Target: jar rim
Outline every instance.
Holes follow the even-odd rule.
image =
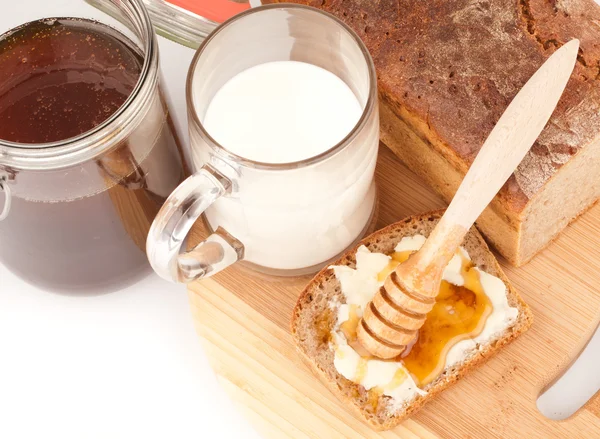
[[[350,144],[367,123],[377,102],[377,83],[375,67],[370,54],[363,42],[353,29],[332,14],[313,7],[299,4],[285,3],[287,4],[272,4],[255,7],[236,15],[219,25],[200,45],[193,58],[188,73],[186,87],[186,97],[188,112],[193,122],[200,132],[218,151],[234,161],[246,167],[267,170],[286,170],[306,167],[322,161],[336,154]],[[318,14],[333,20],[339,26],[346,31],[355,42],[360,50],[368,69],[369,81],[369,89],[367,101],[359,119],[350,132],[340,141],[327,150],[317,155],[297,161],[282,163],[274,163],[257,161],[246,158],[230,151],[218,142],[208,133],[197,114],[193,100],[192,86],[194,81],[195,72],[200,57],[213,39],[224,29],[248,16],[267,10],[296,10],[299,9]]]
[[[141,24],[141,28],[137,28],[137,23],[131,23],[131,19],[125,26],[133,24],[135,28],[134,33],[139,33],[138,37],[143,41],[144,60],[139,77],[134,88],[122,105],[107,119],[97,126],[90,130],[73,137],[57,141],[42,143],[20,143],[0,139],[0,169],[6,161],[6,166],[22,169],[53,169],[72,165],[86,161],[102,152],[106,148],[95,148],[100,140],[113,137],[110,127],[120,120],[129,119],[125,113],[139,96],[151,78],[157,81],[158,57],[157,42],[149,15],[141,0],[121,0],[132,7],[130,11]],[[15,28],[8,30],[8,32],[30,23],[26,22]],[[104,12],[110,15],[111,4]],[[105,147],[113,146],[110,141]]]

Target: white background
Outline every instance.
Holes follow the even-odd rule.
[[[0,438],[36,438],[41,437],[80,438],[258,438],[256,434],[240,415],[217,384],[193,327],[185,287],[170,284],[153,275],[132,287],[112,294],[92,297],[63,296],[45,292],[24,283],[0,265]],[[559,416],[572,410],[592,392],[592,378],[599,378],[595,367],[600,361],[600,335],[596,334],[584,359],[543,404],[544,412]],[[184,97],[185,75],[194,52],[160,37],[161,60],[168,97],[171,101],[176,123],[185,140],[187,128]],[[0,30],[8,29],[6,20],[16,18],[6,11],[0,17]],[[45,0],[37,0],[41,6]]]

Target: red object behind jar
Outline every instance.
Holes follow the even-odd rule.
[[[245,10],[250,8],[249,1],[239,0],[234,1],[232,0],[168,0],[168,3],[189,11],[200,16],[216,22],[221,23],[235,15]]]

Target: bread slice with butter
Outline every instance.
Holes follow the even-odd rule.
[[[390,363],[374,362],[371,369],[381,371],[388,370],[397,380],[400,375],[404,381],[402,397],[407,399],[398,400],[393,392],[383,392],[380,387],[373,387],[373,377],[368,378],[369,385],[358,384],[353,381],[366,382],[356,378],[352,380],[343,377],[349,373],[342,368],[339,362],[349,352],[348,345],[345,352],[340,352],[338,343],[339,334],[338,310],[348,302],[339,279],[340,269],[333,270],[332,266],[343,266],[342,271],[349,271],[345,267],[356,268],[357,251],[361,252],[361,258],[367,252],[391,255],[400,242],[415,241],[407,238],[417,235],[428,236],[441,216],[441,212],[433,212],[408,218],[376,232],[362,241],[358,246],[349,251],[331,266],[324,268],[311,282],[300,295],[292,317],[291,329],[299,353],[315,373],[333,393],[349,406],[362,419],[378,431],[392,428],[419,409],[437,394],[450,386],[475,367],[493,355],[503,346],[528,329],[532,321],[532,315],[528,307],[512,287],[478,231],[474,227],[469,231],[462,245],[463,253],[469,256],[471,265],[499,280],[506,286],[506,302],[513,312],[513,318],[506,327],[480,343],[472,343],[473,347],[466,350],[461,358],[434,378],[417,389],[410,375],[394,373]],[[362,369],[370,367],[369,363],[362,360]],[[381,259],[382,255],[372,255]],[[344,375],[337,368],[341,368]]]

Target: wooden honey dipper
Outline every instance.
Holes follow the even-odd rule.
[[[514,171],[531,147],[548,121],[564,90],[575,64],[579,46],[579,40],[572,40],[561,47],[538,69],[511,102],[484,143],[446,211],[420,250],[413,254],[406,262],[399,265],[386,279],[383,285],[366,308],[357,329],[358,342],[372,355],[384,359],[389,359],[400,355],[408,344],[413,340],[435,303],[445,268],[462,242],[468,230]]]

